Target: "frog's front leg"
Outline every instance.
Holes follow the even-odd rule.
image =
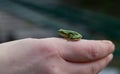
[[[69,33],[68,36],[69,39],[74,39],[73,36],[75,36],[71,33]]]

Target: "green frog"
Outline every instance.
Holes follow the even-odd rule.
[[[68,40],[80,40],[82,37],[82,35],[75,31],[63,29],[59,29],[58,32],[58,34]]]

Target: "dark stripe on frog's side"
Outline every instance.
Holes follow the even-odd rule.
[[[66,38],[68,38],[68,35],[67,35],[63,32],[58,33],[63,37]]]

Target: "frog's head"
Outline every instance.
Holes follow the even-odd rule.
[[[68,34],[67,30],[61,29],[59,29],[58,32],[61,36],[66,37],[68,36]]]

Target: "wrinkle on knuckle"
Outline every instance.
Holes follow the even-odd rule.
[[[95,65],[91,64],[90,67],[90,73],[93,74],[97,74],[97,67],[96,69]]]
[[[98,46],[94,44],[89,47],[89,51],[88,52],[90,56],[88,57],[92,59],[93,59],[97,58],[98,54],[98,50],[97,52]]]
[[[65,71],[63,71],[61,67],[58,65],[50,65],[48,69],[49,70],[49,74],[66,74]]]

